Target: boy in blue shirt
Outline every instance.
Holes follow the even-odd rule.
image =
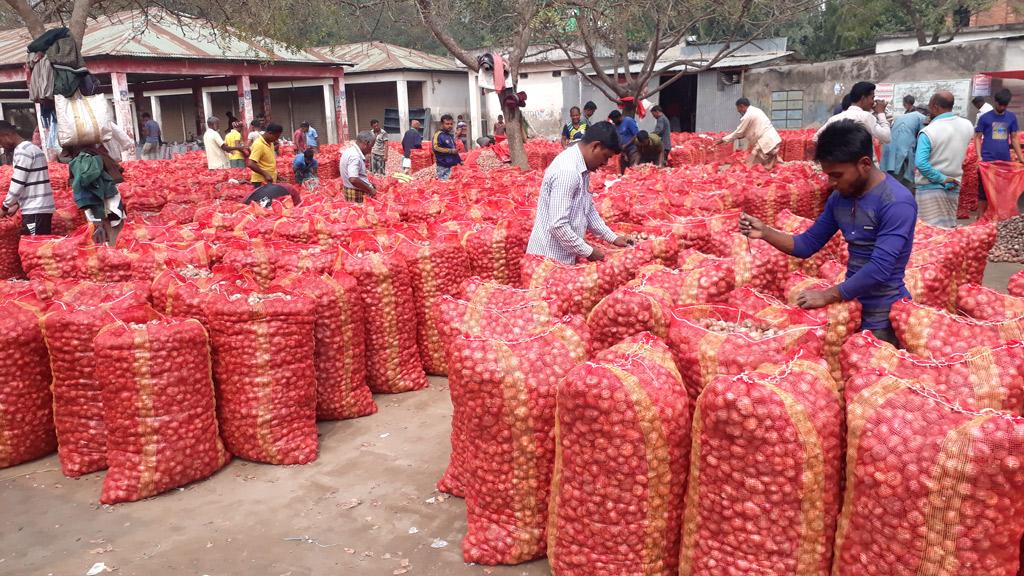
[[[849,260],[845,281],[825,290],[806,290],[798,296],[797,303],[804,309],[820,308],[837,302],[858,299],[863,306],[861,330],[871,330],[879,339],[899,346],[889,319],[889,312],[893,303],[910,295],[904,283],[905,271],[911,252],[917,215],[917,208],[913,195],[894,178],[878,169],[873,162],[872,138],[865,128],[849,119],[830,124],[819,136],[815,156],[834,190],[828,198],[824,211],[806,232],[794,236],[773,229],[754,217],[744,214],[740,218],[740,232],[752,239],[763,239],[781,251],[799,258],[806,258],[818,252],[840,230],[848,244]]]
[[[303,184],[304,181],[318,178],[318,162],[314,159],[315,151],[313,148],[306,148],[302,153],[297,155],[293,162],[293,172],[296,184]]]
[[[624,115],[618,110],[614,110],[609,114],[609,119],[617,128],[621,150],[620,170],[622,174],[628,166],[634,166],[640,164],[640,154],[636,144],[636,138],[639,133],[639,129],[636,122],[632,117]]]
[[[1016,116],[1007,109],[1012,96],[1009,90],[1003,89],[995,94],[994,98],[995,102],[994,109],[981,116],[978,120],[975,130],[975,142],[981,161],[987,162],[996,161],[1011,161],[1011,146],[1016,155],[1018,161],[1024,161],[1019,142],[1015,135],[1018,130],[1018,122]]]

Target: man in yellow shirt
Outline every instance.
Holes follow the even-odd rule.
[[[256,188],[269,183],[276,183],[277,179],[276,162],[276,154],[274,148],[274,144],[280,137],[283,131],[283,127],[275,122],[267,125],[262,135],[254,139],[246,166],[252,171],[251,178],[252,183]]]
[[[232,168],[245,168],[245,161],[243,151],[241,130],[242,126],[242,122],[236,121],[231,124],[231,130],[224,136],[224,142],[228,147],[241,149],[228,153],[229,165]]]

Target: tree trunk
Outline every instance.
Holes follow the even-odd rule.
[[[502,110],[505,117],[506,125],[506,136],[511,158],[511,164],[525,170],[529,169],[525,147],[525,135],[522,124],[522,109],[518,107],[509,108],[505,105],[503,96],[499,95],[502,100]]]
[[[45,32],[45,24],[39,16],[33,9],[28,0],[5,0],[8,6],[15,10],[22,21],[26,26],[33,39],[39,36]]]

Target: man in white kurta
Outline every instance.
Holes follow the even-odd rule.
[[[768,117],[762,110],[751,105],[747,98],[741,98],[736,101],[736,108],[741,117],[740,123],[734,132],[722,138],[719,142],[724,143],[730,143],[738,139],[746,140],[749,144],[750,155],[748,159],[748,166],[758,162],[770,171],[777,162],[781,138]]]

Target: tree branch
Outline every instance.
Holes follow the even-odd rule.
[[[37,37],[44,33],[46,24],[43,20],[33,9],[29,4],[27,0],[5,0],[8,6],[12,8],[26,27],[33,38]]]
[[[457,59],[473,71],[479,71],[479,66],[477,60],[461,47],[458,43],[446,30],[446,24],[440,22],[434,10],[434,5],[432,0],[415,0],[417,6],[422,20],[427,27],[438,41]]]

